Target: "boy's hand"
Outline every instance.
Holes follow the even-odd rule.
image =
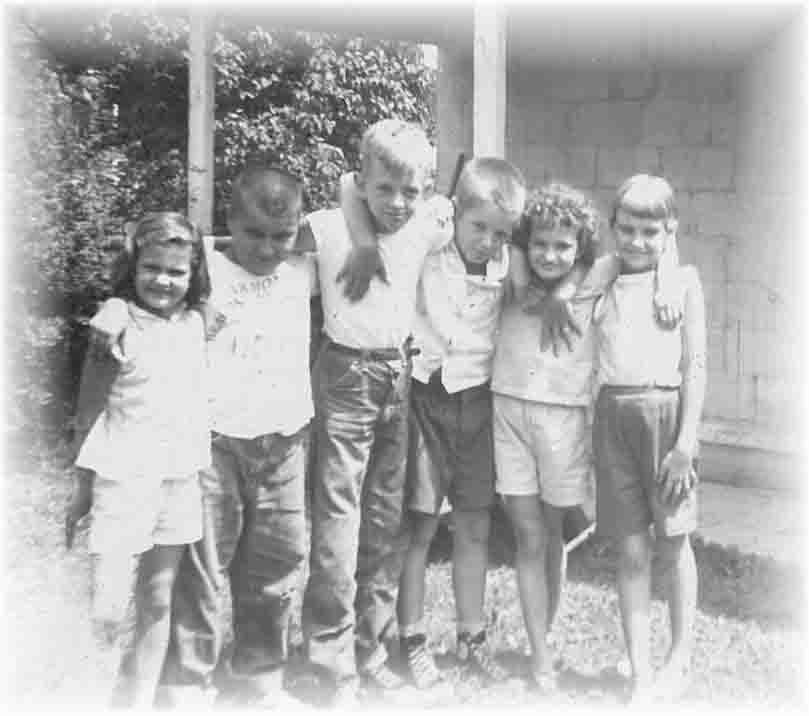
[[[658,488],[660,501],[664,504],[674,506],[684,499],[697,483],[698,479],[691,455],[677,448],[673,448],[664,458],[658,476]]]
[[[682,319],[684,310],[683,306],[684,302],[682,292],[672,291],[665,291],[660,289],[654,294],[653,303],[656,317],[661,326],[666,329],[675,329]]]
[[[89,513],[92,505],[92,478],[81,468],[76,468],[81,472],[76,476],[70,499],[67,506],[65,522],[65,543],[68,550],[72,548],[78,523]]]
[[[550,294],[542,296],[530,296],[523,305],[523,311],[531,315],[541,316],[542,324],[540,347],[542,351],[552,348],[554,356],[558,356],[563,342],[568,351],[572,350],[574,336],[581,336],[583,332],[574,318],[570,301],[561,299]]]
[[[344,295],[352,302],[358,301],[365,295],[374,276],[378,276],[381,281],[388,283],[388,276],[378,248],[378,246],[354,246],[350,252],[342,268],[337,276],[337,282],[345,280]]]

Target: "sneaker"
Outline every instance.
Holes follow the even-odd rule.
[[[416,634],[409,637],[400,639],[400,648],[406,662],[411,677],[417,689],[427,689],[443,680],[443,676],[437,667],[433,657],[426,647],[426,634]]]
[[[391,691],[400,689],[405,686],[405,681],[386,664],[384,663],[372,672],[363,672],[362,677],[365,685],[375,691]]]
[[[464,632],[458,635],[457,654],[460,661],[490,682],[501,682],[507,680],[509,676],[508,672],[498,664],[488,648],[485,630],[475,635]]]

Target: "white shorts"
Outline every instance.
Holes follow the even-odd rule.
[[[156,545],[178,545],[196,542],[202,535],[202,500],[199,480],[196,474],[185,479],[156,481],[150,480],[112,480],[96,474],[93,489],[92,518],[89,539],[89,549],[91,553],[108,555],[112,554],[129,555],[141,554]]]
[[[583,504],[588,498],[591,478],[591,434],[586,407],[557,405],[523,400],[495,393],[493,397],[493,426],[497,492],[503,495],[539,495],[543,502],[556,507],[570,507]]]

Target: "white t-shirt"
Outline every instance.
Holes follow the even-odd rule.
[[[680,366],[682,350],[681,323],[673,329],[663,328],[657,320],[654,308],[655,282],[654,271],[635,274],[623,274],[618,277],[595,308],[596,335],[598,342],[598,380],[600,385],[607,384],[630,386],[659,386],[678,387],[682,381]],[[698,280],[693,267],[681,267],[678,271],[678,278],[685,286]]]
[[[411,333],[416,303],[417,286],[426,255],[446,243],[452,236],[452,225],[436,221],[434,216],[428,212],[418,213],[399,231],[378,237],[379,250],[387,272],[389,284],[374,276],[365,297],[356,302],[351,302],[343,295],[344,283],[337,283],[337,276],[353,246],[342,210],[319,210],[307,216],[316,242],[318,269],[324,314],[324,328],[327,335],[335,342],[355,348],[372,349],[398,348]]]
[[[212,290],[209,302],[224,316],[224,324],[208,346],[212,430],[232,437],[251,438],[271,433],[294,434],[309,421],[313,414],[309,362],[310,326],[310,298],[316,290],[317,277],[314,259],[311,255],[295,255],[280,264],[269,276],[256,276],[232,261],[223,253],[212,251],[208,253]]]

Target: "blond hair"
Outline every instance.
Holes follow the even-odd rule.
[[[675,201],[674,191],[668,181],[662,177],[645,174],[637,174],[626,180],[618,189],[612,204],[612,210],[609,224],[613,227],[619,209],[637,217],[664,220],[667,231],[672,232],[677,229],[677,211]]]
[[[523,210],[526,198],[526,185],[522,173],[508,161],[495,157],[472,158],[465,164],[458,178],[454,194],[455,204],[460,214],[468,209],[477,207],[484,203],[490,203],[513,217],[514,221],[518,220]]]
[[[401,172],[411,171],[423,174],[425,184],[432,184],[434,166],[433,149],[423,129],[416,124],[397,119],[385,119],[377,122],[365,131],[361,139],[360,150],[361,171],[364,175],[369,169],[371,159],[377,159],[386,169]]]

